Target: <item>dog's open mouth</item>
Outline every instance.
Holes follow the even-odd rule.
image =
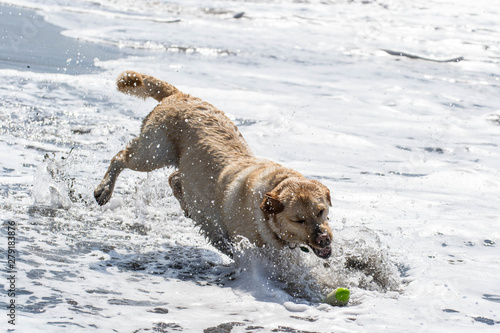
[[[313,251],[319,258],[326,259],[330,257],[332,251],[330,246],[326,246],[328,247],[319,248],[311,247]]]

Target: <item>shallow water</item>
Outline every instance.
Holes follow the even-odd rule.
[[[498,11],[486,1],[464,2],[330,1],[213,1],[119,1],[106,0],[74,2],[23,0],[0,5],[2,38],[0,49],[0,145],[1,245],[7,250],[9,223],[16,224],[16,326],[0,319],[0,327],[32,332],[163,332],[311,332],[390,331],[461,332],[497,330],[500,323],[499,250],[498,212],[500,152]],[[182,213],[167,185],[168,169],[145,174],[124,171],[109,205],[97,207],[92,196],[111,159],[138,131],[142,119],[156,103],[120,95],[114,88],[115,77],[127,68],[160,77],[224,110],[233,119],[257,155],[275,160],[325,183],[332,191],[331,225],[335,234],[333,258],[325,262],[297,249],[288,251],[289,263],[276,267],[264,259],[258,249],[246,249],[236,262],[217,252]],[[319,303],[320,298],[335,287],[349,287],[353,293],[349,306],[340,308]],[[5,309],[10,300],[8,258],[5,251],[0,252],[2,274],[0,306]],[[462,61],[438,62],[462,57]]]

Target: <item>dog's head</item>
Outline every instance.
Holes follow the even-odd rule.
[[[270,192],[266,194],[260,207],[266,216],[270,227],[278,239],[292,246],[303,244],[309,246],[318,257],[325,259],[329,258],[331,254],[331,249],[332,233],[328,223],[328,214],[331,204],[330,193],[327,187],[322,184],[318,181],[296,177],[292,177],[284,180]]]

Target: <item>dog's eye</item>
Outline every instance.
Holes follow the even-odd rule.
[[[320,211],[317,216],[317,217],[321,217],[324,213],[324,209],[320,210]]]
[[[305,220],[295,220],[297,221],[293,221],[293,222],[301,224],[305,223]]]

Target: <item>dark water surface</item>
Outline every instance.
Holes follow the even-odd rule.
[[[27,70],[33,72],[38,72],[76,74],[82,74],[93,73],[102,70],[94,64],[97,59],[102,61],[120,58],[123,53],[117,47],[100,45],[64,36],[61,28],[49,23],[40,15],[36,11],[4,4],[0,4],[0,33],[2,37],[0,41],[0,68],[20,70]]]

